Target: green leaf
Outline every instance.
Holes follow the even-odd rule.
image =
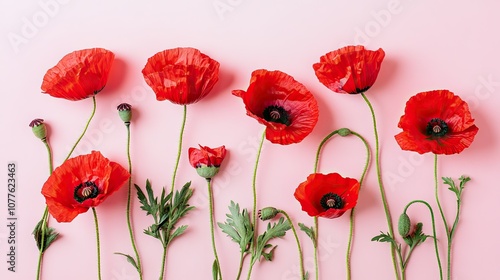
[[[287,231],[291,229],[291,225],[289,221],[281,217],[278,222],[273,224],[269,223],[265,232],[258,236],[257,241],[256,253],[252,257],[253,261],[260,260],[261,255],[267,260],[272,260],[274,250],[275,250],[276,246],[273,247],[271,244],[268,244],[269,241],[275,238],[282,237],[286,234]],[[270,247],[272,248],[267,254],[264,250]]]
[[[455,183],[453,179],[450,177],[442,177],[443,183],[450,186],[452,188],[456,189]]]
[[[212,275],[214,280],[218,280],[219,279],[218,275],[219,277],[219,266],[217,260],[215,259],[213,263],[212,270]]]
[[[463,175],[459,178],[460,183],[460,187],[462,190],[465,186],[465,184],[471,180],[471,178],[467,176]]]
[[[125,256],[127,260],[130,264],[132,264],[133,267],[137,269],[136,270],[140,273],[139,268],[135,260],[132,256],[125,254],[117,252],[113,253],[115,254]]]
[[[381,242],[394,243],[392,244],[396,245],[396,241],[394,239],[389,233],[385,233],[381,232],[381,234],[376,236],[371,239],[371,241]]]
[[[307,272],[306,270],[303,280],[308,280],[310,275],[309,274],[308,270]]]
[[[301,230],[307,234],[312,241],[314,245],[315,244],[316,244],[315,236],[315,232],[313,228],[314,227],[308,227],[306,226],[302,223],[298,223],[299,226]]]
[[[250,217],[246,209],[240,210],[240,206],[232,201],[231,200],[229,208],[230,213],[225,215],[227,218],[225,223],[217,223],[224,233],[226,233],[231,239],[233,241],[239,244],[241,252],[247,251],[253,238],[253,227],[251,224]]]
[[[32,233],[36,242],[37,247],[40,251],[42,244],[42,240],[43,242],[43,248],[42,252],[45,252],[52,243],[57,239],[59,235],[54,228],[50,227],[48,227],[45,223],[45,232],[43,232],[42,228],[43,224],[43,220],[40,220],[35,227]]]
[[[181,226],[176,229],[175,230],[170,236],[170,238],[168,242],[169,243],[175,238],[181,235],[185,232],[188,227],[187,225],[183,225]]]

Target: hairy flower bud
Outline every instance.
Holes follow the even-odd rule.
[[[411,222],[409,216],[405,213],[404,213],[400,215],[398,223],[398,230],[399,234],[403,237],[407,237],[410,233],[411,226]]]
[[[279,210],[273,207],[266,207],[258,211],[258,215],[261,220],[263,221],[271,219],[275,217],[279,212]]]
[[[352,131],[350,129],[346,128],[342,128],[338,130],[338,134],[343,137],[347,136],[352,134]]]

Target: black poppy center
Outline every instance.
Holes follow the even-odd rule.
[[[88,181],[77,186],[74,191],[74,197],[77,202],[81,203],[87,199],[89,199],[97,197],[98,193],[98,188],[94,182]]]
[[[448,132],[449,128],[445,121],[442,120],[438,118],[434,118],[429,121],[426,128],[426,132],[428,136],[435,137],[441,137],[445,136]]]
[[[275,105],[271,105],[264,109],[263,116],[263,117],[266,121],[279,123],[284,124],[287,126],[291,125],[290,124],[290,118],[288,113],[283,107]]]
[[[320,203],[322,207],[326,210],[331,209],[342,209],[344,206],[344,202],[342,198],[338,195],[333,193],[327,193],[321,198]]]

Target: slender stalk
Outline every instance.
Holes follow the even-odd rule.
[[[101,280],[101,264],[100,245],[99,230],[97,214],[95,209],[93,206],[92,209],[94,218],[95,226],[96,237],[97,249],[97,257],[98,275],[98,279]]]
[[[222,275],[220,263],[219,258],[217,252],[214,233],[214,213],[213,200],[212,181],[209,177],[207,180],[208,187],[209,201],[210,222],[211,238],[212,243],[212,247],[215,259],[219,268],[219,279],[222,280]]]
[[[42,216],[41,235],[42,236],[39,253],[37,269],[37,278],[35,279],[39,280],[41,276],[41,270],[43,258],[45,243],[46,229],[47,231],[48,225],[49,214],[48,212],[48,208],[46,205],[44,212]],[[49,170],[49,175],[51,175],[53,171],[53,161],[52,150],[49,143],[47,139],[46,138],[42,140],[46,148],[48,156]]]
[[[319,273],[318,254],[318,239],[319,231],[318,218],[316,217],[314,217],[314,233],[315,235],[313,247],[314,247],[314,256],[315,270],[315,274],[316,280],[319,280]]]
[[[451,252],[452,238],[450,229],[447,220],[440,202],[438,188],[439,188],[438,177],[438,156],[436,153],[434,156],[434,170],[435,192],[435,197],[438,207],[441,216],[445,227],[447,238],[447,280],[451,279]]]
[[[126,124],[127,132],[127,150],[128,168],[130,175],[128,182],[127,206],[126,211],[126,216],[129,233],[130,238],[131,242],[136,258],[139,276],[140,280],[144,279],[143,278],[142,273],[142,269],[141,260],[137,248],[133,231],[132,227],[131,216],[131,201],[132,179],[132,165],[130,151],[130,142],[131,138],[130,133],[130,123]]]
[[[379,139],[378,135],[376,118],[374,110],[370,102],[363,92],[361,95],[367,104],[370,110],[372,117],[374,131],[375,143],[375,148],[376,152],[375,159],[377,173],[377,177],[380,191],[381,197],[383,204],[389,231],[390,235],[394,238],[394,232],[392,220],[386,197],[385,190],[383,185],[380,164],[380,158]],[[400,275],[398,269],[394,244],[391,243],[391,256],[396,279],[400,279]]]
[[[187,105],[183,105],[183,118],[179,137],[178,148],[176,161],[174,170],[172,178],[171,192],[173,193],[175,186],[175,181],[178,168],[182,150],[183,136],[186,122],[187,110]]]
[[[79,143],[85,134],[88,129],[89,125],[95,114],[96,110],[96,99],[95,95],[92,96],[93,104],[93,110],[90,117],[89,118],[82,133],[79,137],[75,143],[72,147],[69,153],[65,159],[64,161],[65,161],[70,158],[76,147]]]
[[[36,279],[39,280],[41,276],[41,269],[44,251],[46,230],[48,221],[48,207],[46,206],[42,217],[41,234],[42,237],[39,252],[38,262],[37,269],[37,275]]]
[[[253,201],[252,218],[252,222],[254,229],[254,236],[250,245],[254,248],[251,250],[252,254],[252,259],[250,265],[248,274],[246,279],[250,279],[251,272],[253,268],[254,262],[255,264],[254,257],[255,251],[257,244],[257,232],[258,234],[257,227],[257,196],[256,183],[258,167],[262,149],[266,133],[265,129],[262,134],[261,139],[257,153],[256,160],[253,173],[252,183]]]
[[[163,247],[164,247],[163,251],[162,260],[162,266],[161,273],[159,279],[162,280],[164,279],[165,270],[166,262],[167,253],[168,245],[164,245]]]
[[[305,278],[305,272],[304,267],[303,254],[299,239],[294,225],[293,222],[288,214],[283,210],[279,210],[279,212],[283,214],[288,220],[290,224],[296,241],[299,254],[299,261],[301,277],[301,280],[304,280]]]
[[[352,246],[354,234],[354,230],[355,208],[357,207],[353,207],[350,214],[349,237],[347,248],[346,257],[346,261],[347,279],[351,280],[351,262]],[[370,147],[366,139],[359,134],[355,132],[351,131],[351,133],[360,139],[364,143],[366,150],[367,155],[364,168],[359,182],[360,184],[360,189],[363,184],[365,177],[367,173],[371,157]]]
[[[439,255],[439,251],[438,247],[436,230],[434,213],[431,206],[425,201],[421,200],[414,200],[407,204],[407,206],[405,207],[403,212],[406,213],[407,210],[412,204],[417,203],[421,203],[425,205],[429,209],[431,216],[431,222],[432,222],[434,246],[437,260],[440,274],[440,279],[442,280],[443,278],[443,274],[441,260]],[[405,263],[403,263],[403,267],[404,265],[405,269],[408,262],[410,256],[409,255]],[[404,274],[403,272],[403,276],[404,278]]]
[[[257,153],[256,160],[254,168],[252,181],[253,201],[253,207],[252,212],[254,231],[254,238],[252,242],[256,245],[257,231],[257,196],[256,184],[257,172],[261,153],[265,137],[266,132],[264,129],[261,139]]]
[[[254,261],[252,257],[252,261],[251,261],[247,276],[247,280],[250,280],[251,279],[251,275],[255,261]]]
[[[239,266],[238,273],[236,279],[237,280],[239,280],[241,276],[243,265],[244,257],[247,255],[243,252],[242,251],[240,255]]]

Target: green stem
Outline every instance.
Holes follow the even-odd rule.
[[[96,111],[96,99],[95,95],[92,96],[93,104],[93,110],[90,117],[87,122],[85,127],[82,133],[79,137],[75,143],[72,147],[69,153],[65,159],[64,161],[65,161],[70,158],[76,147],[81,140],[85,134],[90,124],[90,123],[94,116]]]
[[[247,276],[247,280],[250,280],[251,279],[251,275],[253,268],[253,267],[255,263],[253,256],[252,257],[250,264],[250,265]]]
[[[101,264],[100,245],[99,230],[97,214],[95,209],[93,206],[92,209],[94,218],[95,226],[96,237],[97,249],[97,259],[98,275],[98,279],[101,280]]]
[[[131,216],[131,201],[132,179],[132,165],[130,151],[130,138],[131,140],[130,131],[130,123],[126,124],[127,132],[127,155],[130,177],[128,181],[128,191],[127,202],[126,215],[129,234],[132,246],[135,253],[137,264],[137,269],[139,274],[140,280],[144,279],[143,278],[142,273],[142,269],[140,257],[138,252],[132,227]]]
[[[386,197],[385,190],[383,185],[380,164],[379,138],[378,136],[376,118],[374,110],[370,102],[367,98],[363,92],[361,95],[367,104],[370,110],[372,117],[376,148],[375,146],[376,151],[375,160],[377,173],[377,177],[380,191],[381,198],[382,200],[386,218],[390,235],[394,238],[394,232],[392,220],[391,216]],[[395,252],[395,247],[393,243],[391,243],[391,256],[393,264],[394,271],[396,276],[396,279],[400,279],[400,275],[398,269]]]
[[[283,214],[288,220],[291,226],[292,231],[294,235],[297,245],[299,256],[299,261],[301,277],[301,280],[304,280],[305,278],[305,272],[304,267],[303,254],[299,239],[294,225],[289,215],[283,210],[279,210],[279,212]]]
[[[179,137],[178,148],[176,161],[172,179],[171,193],[175,192],[174,191],[175,185],[175,181],[178,168],[182,150],[183,136],[186,122],[187,110],[187,105],[183,105],[183,118]]]
[[[430,212],[433,231],[433,236],[435,251],[439,269],[440,275],[440,279],[442,280],[443,278],[443,274],[441,260],[439,254],[437,238],[434,213],[431,206],[425,201],[421,200],[415,200],[413,201],[412,201],[405,207],[403,212],[406,213],[407,210],[410,206],[411,205],[415,203],[421,203],[425,205],[426,205]],[[406,262],[405,261],[404,266],[405,268],[407,264],[409,259],[409,255],[408,258]]]
[[[251,273],[251,271],[253,267],[253,260],[255,252],[255,249],[257,245],[257,232],[258,234],[257,227],[257,196],[256,183],[258,167],[262,149],[265,138],[266,132],[264,129],[261,139],[257,153],[256,160],[253,173],[252,182],[253,202],[252,217],[252,221],[254,229],[254,237],[253,237],[251,246],[253,247],[253,250],[251,250],[252,254],[252,258],[251,265],[249,269],[250,270],[248,276],[249,277]]]
[[[351,278],[351,264],[352,244],[354,235],[354,231],[355,207],[353,207],[350,214],[349,236],[346,255],[346,261],[347,279],[350,280]],[[351,131],[351,133],[360,139],[364,143],[366,150],[367,155],[364,168],[359,182],[360,184],[360,189],[363,184],[365,177],[367,173],[370,161],[371,155],[370,148],[368,143],[364,137],[359,134],[355,132]]]
[[[37,269],[37,275],[36,279],[39,280],[41,276],[41,269],[44,251],[45,243],[45,238],[47,225],[48,219],[48,208],[46,205],[44,212],[43,217],[42,215],[41,236],[42,236],[41,241],[39,252],[38,262]]]
[[[159,280],[163,280],[164,278],[166,262],[167,253],[167,249],[168,245],[164,245],[163,247],[164,247],[162,259],[162,266],[161,273],[159,279]]]
[[[222,280],[222,275],[220,263],[219,258],[217,252],[214,233],[214,215],[213,198],[212,185],[212,181],[209,177],[207,180],[208,188],[209,202],[210,222],[211,235],[212,247],[215,259],[219,268],[219,279]]]
[[[48,225],[49,214],[48,212],[48,208],[46,205],[42,219],[41,232],[42,230],[41,236],[42,236],[39,253],[37,269],[37,278],[35,279],[39,280],[41,276],[41,269],[43,258],[45,243],[46,236],[46,232]],[[45,137],[42,141],[44,144],[46,148],[48,155],[49,171],[49,175],[51,175],[53,171],[53,160],[52,151],[49,143],[47,139]]]
[[[319,232],[318,217],[314,217],[314,245],[313,243],[314,250],[314,256],[315,270],[315,274],[316,280],[320,279],[319,278],[319,273],[318,254],[318,238]]]
[[[447,280],[451,279],[451,245],[452,241],[451,232],[449,226],[439,199],[439,194],[438,187],[439,189],[438,176],[438,156],[436,153],[434,156],[434,170],[435,192],[435,197],[437,205],[445,227],[447,238]]]
[[[247,255],[243,252],[242,251],[240,255],[239,266],[238,273],[236,279],[237,280],[239,280],[241,276],[243,265],[244,257]]]

